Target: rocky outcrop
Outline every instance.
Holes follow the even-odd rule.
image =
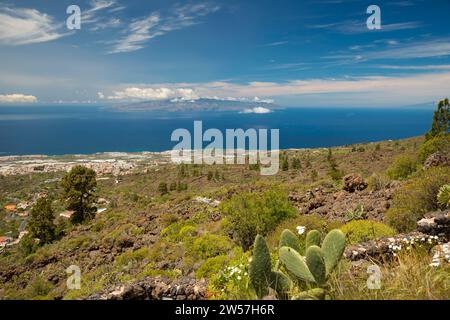
[[[439,243],[440,241],[439,237],[429,235],[416,231],[408,234],[399,234],[395,236],[386,238],[380,238],[370,241],[354,245],[347,246],[344,253],[344,257],[350,260],[355,261],[369,258],[379,260],[390,259],[391,257],[396,255],[396,252],[409,247],[411,248],[417,245],[429,245],[433,246]]]
[[[149,277],[141,280],[133,284],[128,284],[119,286],[98,294],[89,297],[88,300],[201,300],[205,299],[207,288],[207,284],[205,280],[201,280],[199,281],[188,277],[184,277],[174,280],[164,277],[151,278]]]
[[[395,236],[386,238],[381,238],[355,245],[348,246],[343,255],[348,259],[353,261],[370,258],[375,259],[388,259],[393,256],[395,256],[397,251],[404,249],[408,250],[414,247],[423,245],[432,246],[448,242],[450,238],[450,211],[444,212],[433,212],[426,215],[427,217],[421,220],[417,224],[418,230],[408,234],[399,234]]]
[[[434,166],[450,166],[450,157],[439,152],[435,152],[437,153],[434,153],[429,156],[424,163],[424,168],[427,169]]]
[[[368,184],[364,180],[359,174],[349,174],[343,177],[343,190],[349,192],[361,191],[367,188]]]
[[[384,214],[391,205],[394,192],[398,189],[400,184],[393,182],[387,184],[382,190],[365,190],[358,192],[349,192],[342,190],[337,192],[333,189],[329,188],[318,187],[303,193],[291,193],[288,198],[298,210],[300,214],[317,214],[325,217],[329,219],[335,219],[345,221],[345,217],[348,211],[354,210],[358,207],[363,208],[365,217],[374,220],[383,221]]]
[[[428,213],[424,218],[417,222],[417,230],[423,233],[431,235],[437,235],[441,237],[446,237],[448,240],[450,237],[450,210],[445,211],[440,211]]]

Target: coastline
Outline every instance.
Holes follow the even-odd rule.
[[[161,151],[162,152],[154,151],[130,152],[100,152],[88,154],[76,154],[54,155],[37,154],[33,155],[14,155],[0,156],[0,175],[8,176],[47,172],[45,173],[69,171],[73,166],[81,164],[94,170],[100,175],[111,174],[117,176],[147,170],[152,167],[170,164],[179,164],[171,160],[171,150]],[[395,141],[405,141],[409,140],[420,141],[421,135],[407,138],[395,140],[390,139],[381,141],[367,142],[337,146],[312,148],[290,148],[274,150],[280,152],[290,152],[294,153],[310,151],[318,152],[329,149],[350,149],[355,146],[373,145],[380,143],[389,143]],[[250,154],[257,153],[257,150],[242,150]],[[228,157],[231,155],[223,150],[224,157]],[[188,152],[193,152],[196,150],[184,150]]]

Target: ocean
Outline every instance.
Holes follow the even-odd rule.
[[[20,155],[41,154],[52,155],[75,154],[88,154],[100,152],[121,152],[164,151],[172,149],[177,143],[170,140],[172,131],[178,128],[185,128],[192,132],[194,120],[203,120],[203,129],[216,128],[225,133],[225,129],[234,129],[263,128],[280,130],[280,149],[296,148],[326,147],[404,138],[421,135],[428,131],[433,113],[431,109],[413,108],[288,108],[265,114],[241,113],[236,111],[218,112],[174,112],[170,113],[154,112],[119,112],[113,109],[95,106],[1,106],[0,111],[0,155]]]

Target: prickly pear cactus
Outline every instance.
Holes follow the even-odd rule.
[[[279,258],[275,270],[271,271],[271,263],[270,254],[266,243],[262,237],[258,235],[255,240],[252,260],[250,264],[249,273],[251,282],[259,298],[266,296],[270,287],[276,291],[278,298],[285,299],[289,297],[292,293],[294,284],[302,281],[308,283],[309,285],[314,284],[319,287],[304,291],[292,297],[292,299],[324,299],[326,296],[325,285],[329,274],[336,267],[340,260],[345,248],[345,234],[339,230],[336,229],[329,232],[324,239],[320,248],[320,233],[315,230],[308,232],[306,239],[306,251],[303,257],[298,251],[301,246],[295,234],[288,230],[284,230],[280,238]],[[283,270],[287,272],[287,275],[279,271],[279,266]]]
[[[272,271],[271,276],[271,283],[270,287],[276,291],[278,298],[283,299],[288,299],[289,295],[290,290],[291,291],[293,283],[292,282],[289,278],[289,277],[282,273],[278,271]]]
[[[315,230],[312,230],[307,233],[305,244],[305,250],[309,247],[315,245],[320,247],[321,239],[321,235],[319,231]]]
[[[335,230],[330,231],[324,239],[323,243],[321,248],[323,253],[326,267],[326,271],[327,275],[336,267],[340,260],[344,251],[345,247],[345,234],[341,231],[337,229],[333,229]]]
[[[304,291],[292,297],[292,300],[321,300],[325,299],[325,297],[326,293],[324,289],[320,288],[317,288],[306,291]]]
[[[306,259],[293,249],[289,247],[281,247],[279,250],[279,257],[280,261],[284,266],[289,273],[291,275],[300,280],[314,283],[315,280],[306,263]]]
[[[251,283],[258,297],[262,298],[268,294],[268,288],[271,281],[271,262],[269,250],[265,241],[262,236],[258,235],[255,240],[253,252],[253,256],[249,266],[249,275]]]
[[[326,281],[326,267],[323,253],[320,247],[314,245],[307,248],[306,253],[306,263],[316,282],[321,287]]]
[[[298,252],[300,252],[300,245],[298,237],[291,231],[287,229],[285,229],[281,234],[279,244],[279,248],[283,247],[284,246],[289,247],[297,251]]]

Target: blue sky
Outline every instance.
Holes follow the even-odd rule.
[[[450,95],[450,2],[446,0],[427,1],[423,0],[366,1],[336,0],[272,1],[263,0],[191,1],[135,1],[114,0],[60,1],[30,1],[0,1],[0,103],[74,104],[110,104],[148,100],[213,98],[217,99],[271,101],[284,106],[399,106],[428,103]],[[66,26],[66,7],[78,4],[82,11],[81,30],[68,30]],[[377,4],[381,10],[381,30],[369,30],[366,25],[368,5]]]

